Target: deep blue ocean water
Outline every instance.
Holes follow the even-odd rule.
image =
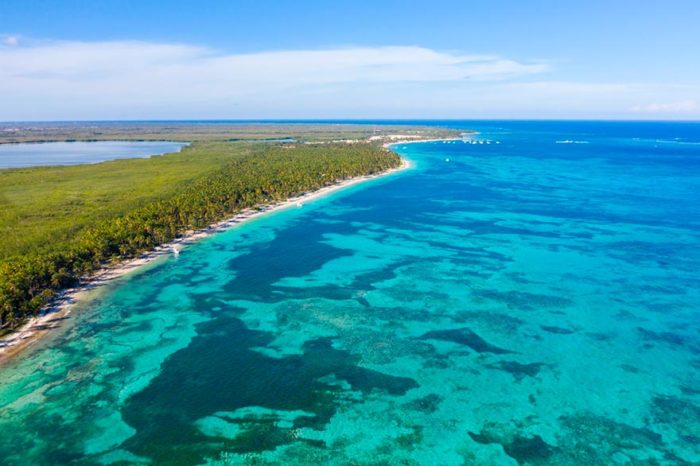
[[[700,464],[700,123],[519,122],[449,122],[452,127],[480,131],[465,141],[395,145],[394,149],[415,164],[411,170],[360,185],[314,203],[270,215],[208,239],[107,286],[79,305],[61,331],[0,371],[0,464],[220,464],[621,465]]]
[[[87,164],[126,158],[142,158],[180,151],[185,144],[176,142],[160,141],[95,141],[93,142],[61,142],[0,144],[0,169],[7,168],[16,168],[36,166],[66,165]]]

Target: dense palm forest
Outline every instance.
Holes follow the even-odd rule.
[[[39,312],[60,289],[74,285],[83,277],[109,262],[137,256],[190,230],[202,228],[230,216],[243,209],[270,203],[322,187],[347,178],[379,172],[397,166],[401,160],[394,153],[368,144],[317,144],[281,145],[220,142],[196,142],[180,153],[147,159],[121,160],[92,165],[5,170],[0,171],[0,233],[4,234],[0,253],[0,326],[11,328]]]

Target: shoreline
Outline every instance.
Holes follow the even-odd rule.
[[[371,180],[409,169],[414,165],[408,160],[401,158],[401,164],[397,167],[378,173],[346,179],[313,191],[272,204],[263,205],[257,208],[251,208],[240,211],[234,216],[214,224],[204,229],[185,232],[182,236],[149,251],[136,258],[123,261],[116,264],[104,266],[80,281],[78,285],[59,292],[39,315],[31,318],[19,328],[0,338],[0,367],[8,363],[18,354],[35,344],[52,331],[60,327],[62,321],[68,319],[73,306],[86,297],[87,293],[154,261],[163,256],[179,253],[180,248],[194,243],[202,239],[224,231],[267,214],[293,207],[300,207],[304,204],[326,196],[334,192]]]
[[[386,148],[390,148],[391,146],[400,145],[419,143],[441,142],[444,141],[461,141],[464,139],[455,137],[453,138],[443,138],[427,139],[411,140],[407,140],[392,142],[387,142],[382,146]]]

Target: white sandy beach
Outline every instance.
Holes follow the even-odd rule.
[[[169,243],[160,246],[140,257],[104,267],[85,279],[77,286],[63,291],[36,317],[32,318],[17,330],[0,339],[0,365],[4,364],[15,355],[31,346],[60,325],[68,316],[74,305],[85,296],[88,291],[93,290],[117,278],[125,275],[143,266],[164,255],[174,254],[176,250],[213,234],[224,231],[248,221],[270,213],[304,204],[328,195],[332,193],[363,182],[407,169],[413,165],[403,158],[400,166],[381,173],[351,178],[281,202],[254,209],[246,209],[232,217],[202,230],[189,232]]]
[[[446,141],[462,141],[463,139],[462,137],[458,138],[446,138],[424,139],[410,139],[402,140],[387,142],[382,146],[385,148],[390,148],[394,146],[409,144],[418,143],[441,142]]]

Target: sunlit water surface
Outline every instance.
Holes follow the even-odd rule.
[[[96,141],[92,142],[61,142],[0,144],[0,169],[7,168],[18,168],[36,166],[66,165],[91,164],[111,160],[130,158],[142,158],[180,151],[185,144],[176,142],[160,141]]]

